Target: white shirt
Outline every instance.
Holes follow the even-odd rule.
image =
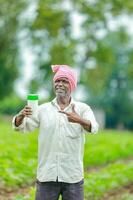
[[[66,115],[58,112],[60,109],[57,102],[55,98],[53,101],[40,105],[38,111],[38,115],[36,118],[30,117],[25,117],[22,124],[16,128],[15,123],[15,116],[13,120],[13,125],[15,129],[25,133],[33,131],[35,128],[39,128],[38,143],[38,158],[37,179],[41,182],[52,181],[56,181],[57,177],[59,182],[75,183],[80,181],[84,178],[83,167],[83,156],[84,152],[85,134],[84,136],[85,131],[80,124],[76,123],[69,122]],[[87,104],[75,101],[72,99],[68,107],[63,110],[67,112],[72,112],[72,104],[76,105],[75,106],[75,110],[83,119],[90,120],[91,124],[91,133],[96,133],[98,130],[98,124],[95,119],[94,115],[91,109]]]

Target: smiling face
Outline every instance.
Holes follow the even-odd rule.
[[[54,83],[54,87],[55,93],[57,97],[61,97],[70,96],[71,92],[70,88],[70,84],[67,78],[61,78],[57,79]]]

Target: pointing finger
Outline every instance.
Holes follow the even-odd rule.
[[[67,115],[68,113],[64,111],[57,111],[59,112]]]
[[[72,110],[75,114],[76,113],[75,109],[75,105],[73,103],[72,106]]]

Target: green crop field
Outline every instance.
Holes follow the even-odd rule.
[[[100,131],[99,134],[93,135],[90,134],[86,135],[85,152],[84,160],[85,172],[85,185],[84,189],[85,193],[85,200],[99,200],[104,198],[110,191],[115,190],[129,184],[133,182],[133,134],[130,132],[121,132],[110,130],[106,130],[104,131]],[[4,120],[3,121],[1,117],[0,132],[0,200],[34,200],[35,190],[35,185],[37,162],[37,131],[30,134],[20,134],[12,130],[11,124],[11,120]],[[127,191],[121,194],[116,200],[133,200],[133,194]],[[109,199],[109,196],[104,199]]]

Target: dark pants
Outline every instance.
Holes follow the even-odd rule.
[[[36,195],[36,199],[34,200],[58,200],[60,195],[62,196],[62,200],[84,200],[83,184],[84,182],[83,180],[77,183],[72,183],[56,182],[50,181],[52,182],[41,182],[37,181]]]

